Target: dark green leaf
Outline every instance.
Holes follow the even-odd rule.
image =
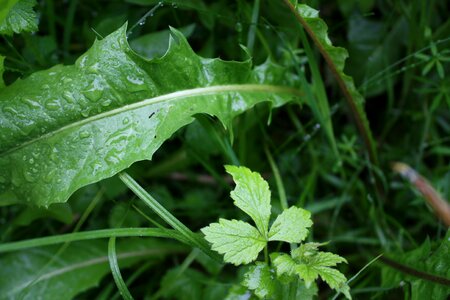
[[[269,234],[269,241],[283,241],[291,243],[299,243],[303,241],[306,237],[308,233],[308,228],[312,226],[311,216],[310,212],[301,208],[291,207],[283,211],[275,220],[270,229]]]
[[[268,228],[271,211],[271,207],[270,203],[271,199],[271,193],[267,182],[263,179],[259,173],[253,172],[249,169],[245,167],[230,166],[226,166],[226,171],[231,174],[236,185],[235,189],[230,193],[235,205],[251,217],[255,223],[262,237],[266,237],[268,233]]]

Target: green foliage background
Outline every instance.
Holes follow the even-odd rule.
[[[127,42],[137,54],[158,60],[167,51],[171,25],[183,33],[197,56],[244,62],[229,63],[234,66],[247,66],[244,72],[253,73],[250,83],[261,83],[262,74],[271,75],[266,79],[302,90],[303,96],[279,108],[261,102],[232,120],[227,118],[226,129],[217,118],[199,113],[190,125],[166,134],[168,139],[155,153],[152,160],[134,163],[127,171],[167,209],[194,232],[221,218],[245,220],[246,216],[233,207],[229,194],[233,187],[222,165],[241,164],[261,173],[269,182],[272,192],[272,211],[279,215],[284,202],[310,210],[314,221],[309,238],[319,242],[332,241],[323,248],[347,258],[348,264],[339,268],[349,279],[380,254],[419,272],[413,274],[379,259],[350,282],[353,298],[380,297],[384,299],[420,299],[431,293],[438,299],[447,299],[449,292],[449,235],[420,195],[390,170],[391,161],[405,161],[426,177],[446,199],[450,199],[450,101],[449,62],[450,24],[448,18],[449,4],[446,0],[424,1],[305,1],[308,5],[320,10],[320,16],[328,26],[328,34],[333,44],[346,48],[350,54],[344,67],[365,99],[364,106],[375,143],[379,166],[372,164],[335,78],[315,46],[306,36],[295,18],[282,1],[167,1],[137,0],[115,1],[0,1],[0,35],[0,63],[4,59],[4,71],[0,86],[0,124],[1,136],[10,113],[5,102],[13,98],[11,85],[20,86],[17,93],[35,91],[27,83],[49,68],[66,71],[93,45],[95,38],[102,40],[128,22]],[[78,189],[65,204],[51,204],[48,209],[21,204],[2,206],[0,210],[0,244],[47,236],[109,228],[162,226],[163,221],[132,194],[118,177],[114,176]],[[122,274],[134,298],[221,299],[241,279],[234,269],[217,265],[207,257],[175,241],[158,239],[153,240],[124,238],[117,240],[117,255]],[[42,247],[0,255],[0,296],[32,297],[40,293],[46,299],[58,298],[65,285],[75,286],[75,291],[65,294],[69,298],[109,299],[120,297],[107,267],[108,257],[106,242],[98,241]],[[220,83],[239,83],[246,81],[235,74],[222,69]],[[155,76],[172,80],[183,71],[162,69]],[[332,292],[319,282],[319,297],[333,297]],[[7,17],[5,10],[18,4],[22,13]],[[77,279],[80,274],[93,274],[88,283]],[[49,279],[61,285],[61,289],[48,289]],[[24,185],[18,201],[31,194]],[[58,271],[65,268],[76,271],[57,277]],[[82,261],[94,261],[99,264],[83,266]],[[250,57],[253,66],[261,65],[260,70],[250,69]],[[187,57],[187,52],[180,52],[176,59]],[[33,119],[33,111],[29,111],[25,119]],[[69,195],[87,182],[70,189]],[[120,253],[135,253],[124,258]],[[150,158],[150,152],[138,158]]]

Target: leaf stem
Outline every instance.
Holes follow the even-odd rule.
[[[181,222],[167,210],[154,198],[146,191],[128,174],[124,172],[119,173],[119,177],[139,198],[157,214],[168,224],[173,228],[191,245],[198,248],[207,255],[218,262],[222,262],[222,258],[216,253],[212,251],[206,241],[193,232]]]
[[[0,244],[0,253],[21,250],[29,248],[37,247],[69,242],[104,238],[115,237],[149,237],[172,238],[184,243],[188,244],[185,238],[180,234],[174,230],[169,229],[151,228],[118,228],[114,229],[105,229],[72,233],[37,238],[14,242]]]
[[[116,237],[112,237],[109,239],[108,248],[108,258],[111,271],[114,280],[120,293],[125,300],[132,300],[134,299],[128,289],[126,284],[123,279],[121,274],[117,259],[115,244]]]

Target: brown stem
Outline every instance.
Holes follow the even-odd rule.
[[[450,287],[450,279],[431,274],[421,271],[417,270],[393,260],[383,256],[379,258],[383,263],[397,270],[408,275],[412,276],[425,280]]]
[[[340,76],[336,66],[310,27],[307,23],[301,16],[296,9],[289,0],[284,0],[285,3],[295,16],[299,22],[306,31],[314,43],[325,60],[331,71],[335,77],[341,90],[343,93],[348,105],[349,105],[357,127],[363,139],[369,155],[370,160],[373,165],[378,166],[378,160],[370,130],[364,126],[363,118],[358,110],[357,105],[344,81],[341,76]]]

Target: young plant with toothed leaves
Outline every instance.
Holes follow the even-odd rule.
[[[204,234],[207,241],[211,243],[212,249],[224,255],[224,261],[238,266],[253,263],[246,269],[241,286],[237,285],[230,289],[228,299],[236,299],[240,295],[246,295],[251,294],[261,299],[289,299],[288,293],[295,299],[308,299],[317,293],[316,279],[319,277],[333,289],[344,294],[346,298],[351,299],[346,277],[340,272],[334,268],[338,263],[347,262],[344,258],[332,253],[319,251],[319,247],[325,243],[305,243],[309,228],[313,225],[310,212],[304,209],[293,206],[285,210],[277,216],[270,226],[271,208],[271,195],[268,183],[262,178],[260,174],[245,167],[226,166],[226,171],[231,174],[236,184],[235,189],[230,193],[235,205],[251,217],[256,226],[240,220],[219,219],[219,223],[212,223],[201,230]],[[269,254],[268,245],[269,241],[274,241],[290,243],[291,250],[289,254],[274,251]],[[264,261],[256,261],[262,249],[264,252]]]

